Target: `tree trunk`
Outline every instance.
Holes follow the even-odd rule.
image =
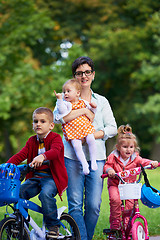
[[[116,140],[114,136],[113,138],[109,138],[106,142],[107,156],[112,152],[114,147],[116,143]]]
[[[156,143],[155,140],[153,143],[151,152],[150,157],[153,161],[154,160],[160,161],[160,143]]]
[[[8,128],[4,128],[3,134],[4,138],[5,150],[5,157],[7,161],[12,155],[12,148],[11,143],[9,137],[9,129]]]

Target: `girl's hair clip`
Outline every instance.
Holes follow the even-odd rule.
[[[124,132],[124,134],[131,136],[132,134],[132,132]]]
[[[132,133],[132,129],[128,124],[126,125],[121,125],[118,129],[118,134],[123,133],[121,134],[126,134],[131,135]]]
[[[123,132],[126,134],[126,133],[131,134],[132,134],[132,130],[130,126],[128,125],[124,126]]]

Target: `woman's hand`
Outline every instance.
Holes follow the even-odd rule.
[[[94,132],[94,135],[95,139],[100,139],[104,138],[104,131],[102,130],[98,130],[100,131]]]
[[[85,114],[88,119],[92,122],[94,121],[95,114],[90,110],[86,108],[85,109]]]
[[[92,108],[97,108],[97,107],[96,103],[92,102],[89,103]]]
[[[86,108],[82,108],[80,109],[72,110],[69,114],[63,117],[64,122],[66,123],[80,116],[85,115],[86,115],[87,119],[88,118],[92,123],[94,119],[94,113],[88,109]]]
[[[86,141],[86,137],[82,138],[81,139],[83,145]]]

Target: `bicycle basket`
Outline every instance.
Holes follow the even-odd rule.
[[[1,164],[0,167],[0,206],[4,206],[4,205],[16,202],[19,198],[19,193],[20,185],[21,183],[19,179],[20,177],[20,172],[16,165],[8,163],[4,164]]]
[[[142,203],[150,208],[156,208],[160,207],[160,191],[152,187],[147,187],[146,184],[143,184],[141,192],[141,199]]]
[[[19,168],[15,165],[11,163],[4,163],[6,164],[1,164],[0,167],[0,179],[20,179],[20,172]]]
[[[20,184],[21,184],[20,180],[16,179],[0,179],[0,206],[4,206],[4,205],[12,203],[17,202],[19,198],[19,194]]]
[[[131,199],[140,199],[141,197],[141,190],[142,184],[140,183],[127,183],[129,184],[125,183],[127,184],[119,184],[118,186],[120,195],[120,199],[122,200]]]

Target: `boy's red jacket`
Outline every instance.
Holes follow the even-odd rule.
[[[61,196],[63,192],[67,187],[68,183],[68,177],[67,172],[64,161],[64,148],[62,140],[60,135],[56,133],[52,132],[50,132],[47,136],[47,137],[43,139],[44,141],[45,148],[46,152],[44,153],[46,157],[50,162],[50,169],[54,180],[58,190],[59,195]],[[20,163],[26,159],[27,159],[27,164],[31,163],[34,157],[35,158],[38,154],[38,152],[39,142],[37,138],[37,135],[33,135],[35,136],[30,137],[26,143],[26,145],[16,154],[11,157],[7,162],[8,163],[12,163],[16,165],[20,164]],[[33,172],[31,172],[27,174],[26,179],[33,177]]]

